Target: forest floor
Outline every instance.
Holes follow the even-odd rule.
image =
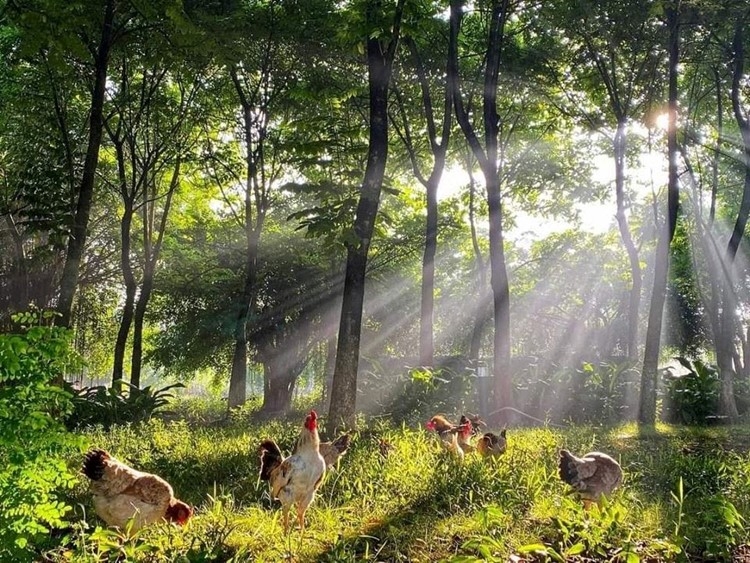
[[[229,419],[211,419],[185,403],[174,420],[155,419],[143,424],[84,432],[86,445],[104,448],[141,470],[157,473],[171,483],[177,496],[197,507],[195,516],[183,529],[168,525],[152,526],[132,536],[104,528],[93,512],[83,476],[69,501],[75,508],[66,546],[46,553],[46,561],[178,561],[182,562],[319,561],[339,562],[352,561],[513,561],[741,561],[750,562],[750,425],[695,428],[661,425],[643,430],[633,424],[610,427],[509,427],[507,452],[497,459],[485,459],[471,453],[461,464],[445,452],[421,424],[396,426],[381,420],[364,421],[348,452],[327,475],[308,514],[306,531],[283,534],[278,502],[270,499],[266,483],[259,481],[258,443],[271,436],[288,454],[300,429],[300,415],[283,421],[260,421],[253,412],[240,413]],[[593,450],[605,451],[621,462],[626,477],[610,500],[586,512],[558,477],[557,458],[562,446],[578,454]],[[379,448],[381,438],[394,446],[385,458]]]

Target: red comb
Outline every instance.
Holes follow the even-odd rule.
[[[317,418],[317,414],[315,410],[311,410],[309,414],[310,417],[314,420],[318,419]]]

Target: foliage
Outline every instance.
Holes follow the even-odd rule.
[[[85,387],[74,394],[72,399],[73,413],[67,422],[70,429],[99,425],[106,429],[118,424],[135,423],[150,419],[156,412],[161,410],[168,405],[173,396],[172,389],[185,387],[181,382],[154,389],[151,385],[140,389],[125,382],[121,382],[119,386],[111,387],[101,386]]]
[[[406,368],[396,359],[377,362],[373,360],[366,361],[371,367],[362,374],[359,384],[358,406],[365,412],[378,413],[387,412],[396,423],[424,421],[437,412],[454,413],[464,410],[473,412],[477,411],[473,398],[478,380],[474,372],[465,365],[465,361],[460,358],[437,358],[437,367],[433,368],[420,367]]]
[[[157,418],[135,425],[91,429],[84,434],[86,441],[107,449],[127,462],[165,477],[181,497],[198,508],[192,523],[181,529],[163,525],[146,528],[134,537],[99,528],[83,486],[76,489],[71,501],[76,508],[72,529],[47,556],[54,561],[182,561],[363,561],[509,561],[513,555],[532,561],[667,561],[695,559],[725,560],[750,537],[743,525],[750,511],[750,464],[743,452],[750,443],[750,429],[743,427],[686,428],[660,425],[649,431],[634,427],[508,428],[508,452],[497,460],[485,460],[472,453],[460,464],[445,454],[435,437],[418,425],[396,426],[383,420],[371,420],[354,434],[350,450],[327,476],[308,515],[306,533],[283,537],[277,502],[270,500],[265,483],[258,481],[257,443],[265,437],[275,438],[284,452],[290,452],[299,430],[302,412],[286,420],[263,421],[247,412],[211,427],[193,426],[181,421],[165,422]],[[557,451],[564,446],[576,452],[601,449],[619,459],[625,471],[625,483],[609,500],[588,511],[570,498],[568,488],[557,479]],[[381,438],[392,445],[389,456],[383,457],[378,449]],[[81,463],[77,453],[71,464]]]
[[[521,359],[514,377],[519,404],[524,411],[538,418],[577,423],[613,423],[633,418],[639,377],[633,363],[623,358],[615,358],[605,361],[582,361],[579,367],[560,366],[535,357]]]
[[[689,371],[683,375],[667,369],[664,376],[667,387],[667,396],[666,419],[671,422],[679,422],[684,424],[701,425],[709,424],[717,410],[720,388],[720,376],[717,368],[698,359],[693,360],[683,357],[676,358],[682,367]]]
[[[65,328],[40,326],[39,321],[47,314],[23,313],[15,316],[14,320],[25,325],[35,323],[20,333],[0,335],[0,560],[32,561],[34,548],[43,541],[51,528],[61,527],[65,516],[71,509],[61,495],[61,491],[72,487],[76,479],[64,460],[80,441],[65,431],[62,421],[72,410],[70,394],[52,383],[61,379],[66,372],[80,365],[80,360],[71,350],[72,333]]]
[[[628,541],[622,542],[622,530],[626,525],[626,514],[621,506],[609,504],[605,499],[600,506],[594,506],[590,519],[583,515],[580,506],[569,499],[565,499],[561,515],[551,517],[552,537],[547,544],[529,544],[518,549],[520,553],[532,553],[544,556],[547,560],[563,562],[584,554],[597,560],[612,560],[616,559],[631,562],[640,561],[635,543]],[[596,524],[592,525],[592,519],[596,519]],[[680,551],[676,548],[672,548],[676,552]]]

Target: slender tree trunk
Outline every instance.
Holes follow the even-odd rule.
[[[248,258],[246,264],[245,283],[235,322],[234,338],[235,342],[229,386],[228,400],[229,408],[233,408],[244,404],[246,399],[247,353],[247,326],[255,284],[256,272],[255,259]],[[251,251],[248,247],[248,256]]]
[[[95,73],[89,122],[89,134],[88,143],[72,228],[67,247],[65,264],[60,283],[60,291],[57,310],[61,313],[60,324],[64,326],[70,326],[73,301],[78,284],[79,270],[85,245],[94,191],[99,152],[102,140],[103,116],[108,63],[114,34],[113,28],[116,0],[106,0],[102,34],[95,58]]]
[[[130,254],[131,242],[130,232],[133,212],[132,202],[126,200],[125,207],[121,221],[121,267],[126,291],[120,324],[115,344],[113,365],[112,388],[119,388],[121,382],[124,378],[124,360],[127,341],[133,319],[136,290],[136,281],[132,270]]]
[[[157,200],[155,187],[151,202],[144,203],[144,225],[151,225],[144,229],[144,266],[142,287],[135,307],[133,345],[133,352],[131,362],[131,386],[140,387],[142,364],[143,330],[145,314],[153,291],[157,266],[159,262],[161,250],[174,194],[179,186],[181,175],[182,156],[178,154],[175,163],[158,226],[154,229],[154,205]],[[154,241],[154,233],[157,233]]]
[[[719,404],[719,413],[731,421],[739,417],[734,392],[734,380],[736,376],[733,364],[733,357],[736,352],[737,333],[737,323],[735,311],[737,307],[737,299],[735,293],[736,273],[735,258],[745,231],[750,211],[750,124],[743,110],[741,96],[745,54],[743,37],[744,25],[740,18],[735,28],[733,47],[734,53],[731,98],[733,113],[739,129],[743,144],[743,153],[742,158],[745,171],[743,192],[738,213],[725,253],[719,313],[719,332],[716,343],[717,362],[721,377],[721,388]]]
[[[494,319],[493,356],[494,392],[495,410],[497,422],[507,421],[507,410],[513,404],[510,365],[510,305],[509,286],[504,251],[503,216],[498,159],[498,143],[499,121],[496,104],[501,49],[503,45],[504,29],[508,14],[508,0],[493,1],[491,12],[483,93],[484,149],[478,139],[463,104],[460,93],[458,66],[458,36],[461,24],[463,5],[462,0],[451,0],[451,8],[448,81],[452,89],[457,120],[482,170],[485,180],[489,213],[490,268]]]
[[[677,164],[677,140],[676,136],[677,116],[677,72],[679,60],[679,14],[678,9],[668,3],[667,10],[667,22],[669,30],[669,114],[667,140],[667,149],[669,162],[668,173],[668,196],[666,220],[659,236],[654,263],[654,286],[652,294],[645,345],[643,369],[641,376],[641,392],[638,421],[642,424],[654,424],[656,416],[656,391],[658,380],[658,364],[664,303],[666,298],[666,287],[668,274],[670,245],[675,232],[679,201],[679,190]]]
[[[396,10],[391,41],[385,44],[379,37],[368,37],[366,44],[369,91],[369,142],[367,163],[354,223],[355,242],[348,245],[340,325],[338,338],[336,364],[333,378],[329,419],[333,431],[341,427],[353,428],[355,422],[357,381],[367,259],[380,199],[388,149],[388,91],[399,35],[404,0],[399,0]],[[371,0],[367,6],[367,21],[373,23],[382,4],[377,0]]]
[[[246,169],[247,177],[245,189],[245,222],[246,246],[245,281],[236,316],[234,334],[235,342],[229,386],[228,405],[230,409],[244,404],[246,399],[247,357],[248,352],[247,323],[254,306],[256,288],[258,251],[263,222],[263,210],[258,206],[255,223],[253,219],[253,194],[257,192],[258,165],[254,149],[253,108],[246,99],[236,74],[233,70],[232,77],[243,107],[246,151]]]
[[[435,259],[437,248],[438,224],[438,207],[437,192],[445,165],[452,120],[452,92],[446,83],[444,93],[442,126],[439,140],[435,119],[430,84],[415,42],[411,39],[405,39],[411,50],[420,84],[429,142],[433,156],[433,165],[429,178],[425,179],[421,173],[411,141],[411,136],[407,135],[407,143],[415,174],[426,189],[426,205],[427,215],[425,229],[425,241],[422,266],[420,321],[420,365],[428,367],[434,366],[434,305]],[[408,120],[404,117],[405,126],[408,133]]]
[[[467,159],[467,168],[469,172],[469,219],[472,244],[474,252],[474,273],[476,292],[477,308],[471,332],[469,347],[469,359],[475,363],[479,360],[484,329],[489,318],[488,309],[485,305],[487,267],[477,237],[475,213],[476,208],[475,203],[476,184],[471,169],[472,163],[470,155]]]
[[[229,388],[229,408],[233,408],[244,404],[246,399],[247,355],[247,346],[248,342],[246,331],[250,312],[253,308],[255,288],[257,273],[257,254],[258,242],[256,236],[251,236],[248,241],[245,280],[244,287],[235,323],[235,331],[234,336],[235,342]]]
[[[124,207],[120,223],[121,248],[120,259],[120,265],[125,286],[125,301],[123,305],[122,315],[114,349],[112,384],[112,389],[120,389],[120,384],[124,378],[124,361],[127,341],[132,323],[137,285],[131,262],[131,231],[134,207],[135,188],[132,194],[129,193],[123,143],[120,137],[120,124],[115,132],[109,126],[105,124],[111,140],[115,148],[119,187]]]
[[[430,368],[434,363],[434,295],[435,273],[435,259],[437,247],[438,215],[437,188],[439,182],[440,174],[432,173],[426,189],[427,213],[425,235],[425,244],[422,265],[421,299],[420,316],[420,365]]]
[[[626,145],[626,121],[622,118],[618,123],[613,144],[615,163],[615,185],[617,210],[616,217],[621,237],[629,259],[631,276],[631,286],[628,305],[628,329],[626,347],[626,353],[629,359],[635,362],[638,358],[638,336],[639,314],[642,284],[642,274],[638,252],[631,235],[625,211],[625,196],[624,189]]]
[[[140,388],[141,382],[142,359],[143,349],[143,331],[145,314],[149,300],[153,290],[153,271],[144,272],[144,278],[140,293],[135,307],[133,329],[133,348],[131,362],[131,372],[130,383],[133,387]]]

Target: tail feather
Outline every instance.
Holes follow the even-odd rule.
[[[274,441],[269,439],[262,441],[259,448],[260,454],[260,462],[261,466],[260,473],[260,479],[264,481],[270,480],[271,472],[283,462],[283,456],[278,446]]]
[[[577,464],[577,459],[567,450],[563,449],[560,451],[559,470],[559,475],[562,481],[574,486],[578,479]]]
[[[343,434],[331,443],[336,449],[341,456],[346,453],[350,445],[350,438],[349,434]]]
[[[103,476],[106,468],[106,463],[110,458],[109,453],[105,450],[96,448],[91,450],[85,454],[82,468],[82,472],[89,478],[94,481],[100,480]]]

